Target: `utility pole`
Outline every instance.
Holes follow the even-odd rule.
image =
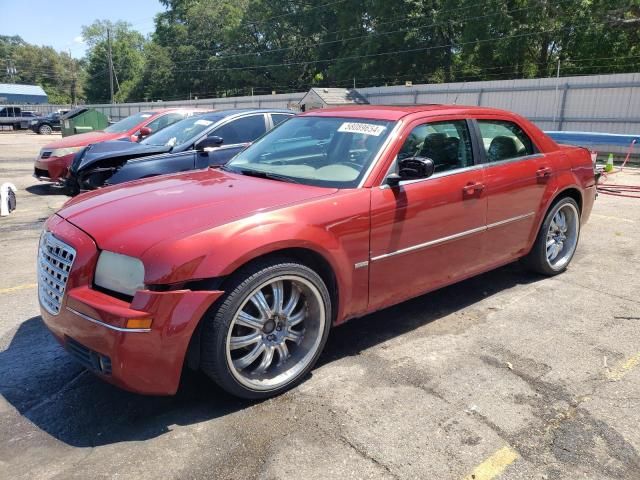
[[[114,95],[113,72],[113,63],[111,45],[111,40],[110,29],[111,28],[107,27],[107,34],[108,56],[109,82],[110,84],[110,95],[111,103],[114,104]]]
[[[14,65],[12,59],[8,58],[7,61],[7,70],[6,68],[7,73],[10,77],[12,84],[14,81],[14,76],[17,72],[17,70]]]
[[[76,66],[75,62],[71,54],[71,49],[68,50],[72,73],[71,90],[71,102],[72,106],[76,106],[77,96],[77,87]]]
[[[558,112],[558,93],[559,87],[560,69],[561,63],[560,58],[558,58],[557,65],[556,83],[555,92],[554,106],[553,119],[552,123],[554,123],[555,125],[556,120],[556,116]]]

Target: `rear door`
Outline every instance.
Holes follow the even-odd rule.
[[[228,161],[252,142],[264,134],[267,130],[267,115],[260,113],[233,119],[212,131],[208,136],[217,136],[223,139],[222,145],[208,152],[208,156],[209,166],[218,166],[226,164]]]
[[[537,224],[537,215],[542,207],[545,191],[553,186],[555,180],[552,154],[542,154],[523,126],[511,119],[489,118],[476,118],[476,132],[480,139],[482,159],[485,166],[485,175],[487,202],[487,238],[485,255],[487,262],[491,265],[507,262],[525,254],[529,246],[532,231]]]
[[[460,279],[478,270],[483,248],[487,205],[483,189],[483,167],[477,161],[477,145],[473,145],[469,122],[458,117],[431,122],[415,121],[402,133],[403,143],[396,155],[396,162],[404,157],[419,156],[432,158],[436,166],[436,172],[429,178],[401,182],[399,187],[373,187],[371,203],[370,280],[370,308],[376,308],[395,303]]]

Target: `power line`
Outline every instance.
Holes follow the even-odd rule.
[[[420,47],[369,54],[345,56],[315,60],[302,61],[238,67],[222,67],[202,69],[189,69],[175,70],[176,73],[197,72],[230,71],[240,71],[256,69],[284,67],[315,64],[319,63],[360,59],[365,58],[369,58],[407,53],[428,51],[445,48],[456,47],[486,43],[503,41],[511,39],[522,38],[569,30],[573,30],[577,27],[586,26],[587,25],[573,25],[570,27],[563,27],[526,33],[509,35],[498,38],[482,39],[466,42],[450,43],[441,45],[425,47]]]
[[[325,45],[340,43],[367,38],[372,38],[389,35],[397,33],[404,33],[423,30],[429,28],[469,20],[475,20],[522,11],[530,10],[537,7],[524,7],[503,12],[497,12],[480,16],[468,17],[454,20],[452,19],[421,26],[389,31],[371,33],[352,37],[320,42],[311,42],[305,45],[299,45],[255,52],[250,52],[226,55],[218,55],[214,56],[215,60],[241,57],[266,55],[278,52],[303,49]],[[202,59],[191,59],[193,60],[178,61],[174,64],[189,64],[202,61]]]

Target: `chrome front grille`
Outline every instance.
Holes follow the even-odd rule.
[[[50,232],[44,232],[41,237],[38,256],[38,291],[40,304],[52,315],[57,315],[59,312],[67,283],[69,274],[77,252],[72,247],[54,237]]]

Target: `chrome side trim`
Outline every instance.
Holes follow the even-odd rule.
[[[389,257],[406,253],[413,251],[430,247],[471,235],[485,231],[488,227],[482,226],[445,237],[444,237],[427,242],[384,254],[371,258],[371,261],[378,261]]]
[[[535,212],[530,212],[525,214],[514,217],[500,221],[490,224],[487,225],[487,230],[501,226],[530,217],[535,215]]]
[[[449,176],[470,171],[482,169],[487,169],[496,166],[523,161],[525,161],[544,157],[544,154],[540,153],[503,160],[495,162],[491,162],[479,163],[469,166],[452,170],[436,173],[435,173],[429,177],[418,179],[401,181],[398,185],[403,186]],[[388,184],[383,183],[378,187],[382,189],[391,188]],[[390,168],[392,169],[396,161],[395,159]],[[385,177],[391,172],[387,172]]]
[[[72,308],[67,306],[66,309],[72,313],[88,321],[115,331],[121,332],[132,333],[150,332],[152,329],[130,329],[118,327],[108,324],[93,318],[76,310]]]
[[[493,162],[487,162],[481,164],[487,168],[489,168],[493,166],[507,164],[521,161],[525,161],[540,158],[545,156],[541,153],[536,153],[529,155],[520,157],[516,157],[502,160]]]
[[[369,261],[363,261],[355,264],[354,267],[356,269],[365,268],[369,265]]]
[[[435,246],[465,237],[486,231],[490,229],[494,228],[524,219],[535,215],[535,212],[530,212],[528,213],[483,226],[457,233],[449,236],[443,237],[420,244],[408,247],[371,258],[371,262],[385,259],[394,256],[410,252]]]
[[[474,165],[452,170],[435,173],[429,177],[416,179],[412,180],[405,180],[400,182],[399,185],[402,186],[409,185],[426,181],[430,180],[459,174],[475,170],[483,169],[487,165],[483,164],[474,164]],[[391,188],[388,184],[384,183],[380,185],[380,189]]]

